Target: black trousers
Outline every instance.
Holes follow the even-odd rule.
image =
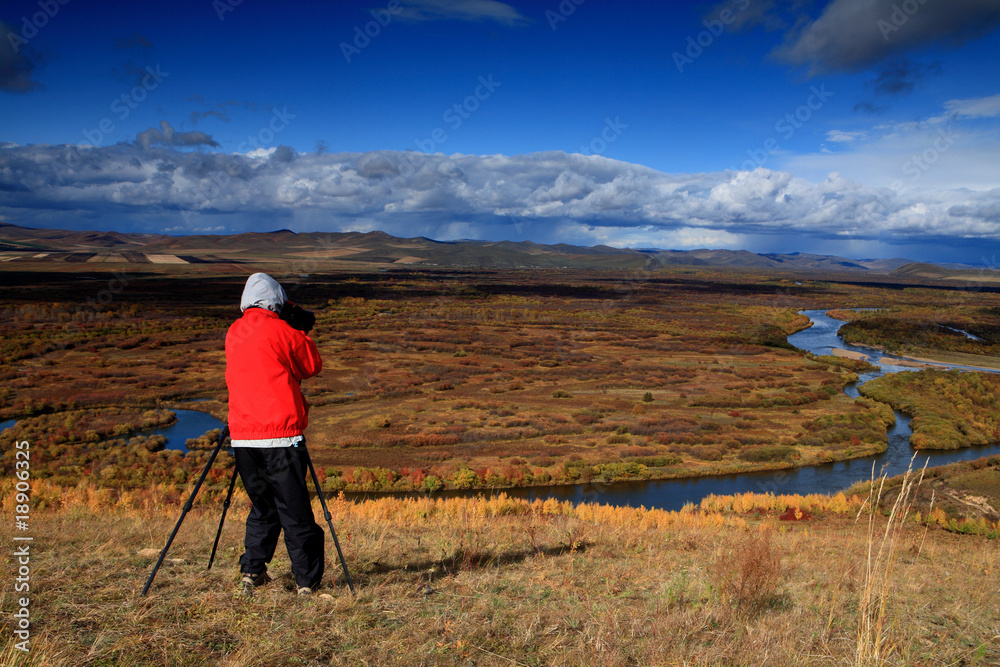
[[[294,447],[259,448],[233,447],[236,466],[252,504],[246,523],[245,550],[240,559],[242,573],[256,574],[263,572],[274,555],[279,535],[284,529],[284,540],[297,586],[318,587],[324,572],[324,532],[315,521],[306,484],[308,469],[307,454],[304,443]]]

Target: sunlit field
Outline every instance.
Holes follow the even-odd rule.
[[[292,297],[318,314],[314,335],[325,361],[323,374],[302,384],[311,408],[308,440],[325,488],[331,491],[421,491],[694,476],[815,464],[881,452],[894,417],[885,400],[849,399],[841,390],[869,367],[863,362],[835,356],[814,357],[789,347],[784,338],[809,323],[798,309],[880,307],[880,321],[897,319],[931,337],[912,337],[907,351],[934,355],[940,329],[923,305],[942,295],[930,288],[899,290],[827,280],[676,269],[638,273],[550,271],[471,272],[438,270],[321,274],[289,282]],[[236,315],[241,276],[166,274],[135,275],[104,304],[81,306],[75,274],[51,274],[31,290],[11,289],[2,311],[4,361],[1,417],[19,420],[11,435],[35,443],[34,475],[70,485],[85,477],[109,488],[140,488],[152,482],[184,483],[204,465],[212,434],[190,444],[197,452],[162,451],[162,438],[142,434],[144,429],[171,421],[173,408],[197,409],[226,419],[223,334]],[[945,292],[952,306],[935,311],[940,322],[976,329],[985,341],[961,344],[966,355],[977,346],[988,360],[1000,319],[996,294]],[[959,447],[995,441],[993,426],[985,433],[946,444]],[[225,484],[225,455],[208,484]],[[40,274],[16,274],[24,282]]]

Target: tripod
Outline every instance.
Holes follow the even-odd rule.
[[[220,434],[215,447],[187,502],[183,506],[181,515],[166,543],[151,573],[142,590],[141,595],[145,597],[187,513],[192,509],[194,500],[201,486],[216,458],[229,432],[229,428],[227,424]],[[323,512],[331,533],[347,583],[352,593],[356,593],[332,521],[332,517],[327,507],[324,495],[310,457],[305,449],[306,460]],[[234,466],[218,529],[207,569],[211,569],[236,482],[237,472]]]

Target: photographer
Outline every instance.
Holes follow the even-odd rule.
[[[300,382],[321,372],[322,362],[316,344],[307,333],[316,319],[309,313],[289,303],[281,285],[265,273],[255,273],[248,278],[241,299],[242,316],[229,328],[226,338],[226,380],[229,392],[229,425],[236,466],[252,504],[246,523],[245,550],[240,559],[242,578],[239,589],[247,595],[271,580],[266,567],[272,558],[282,529],[298,594],[311,594],[320,584],[324,570],[324,535],[314,518],[306,485],[308,461],[303,434],[308,422],[308,407],[300,389]]]

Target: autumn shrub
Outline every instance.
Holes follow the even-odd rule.
[[[782,445],[769,445],[744,448],[739,454],[739,458],[748,462],[763,462],[790,461],[798,458],[799,454],[794,447]]]
[[[746,534],[729,548],[724,548],[709,568],[711,577],[723,600],[733,605],[738,615],[744,617],[752,617],[778,601],[783,575],[781,567],[781,557],[772,542],[770,529]]]
[[[463,489],[474,488],[479,486],[483,483],[483,479],[473,470],[464,466],[458,470],[450,480],[451,484],[454,488]]]
[[[636,457],[631,461],[648,467],[666,467],[680,464],[683,460],[681,456],[671,453],[656,456]]]

